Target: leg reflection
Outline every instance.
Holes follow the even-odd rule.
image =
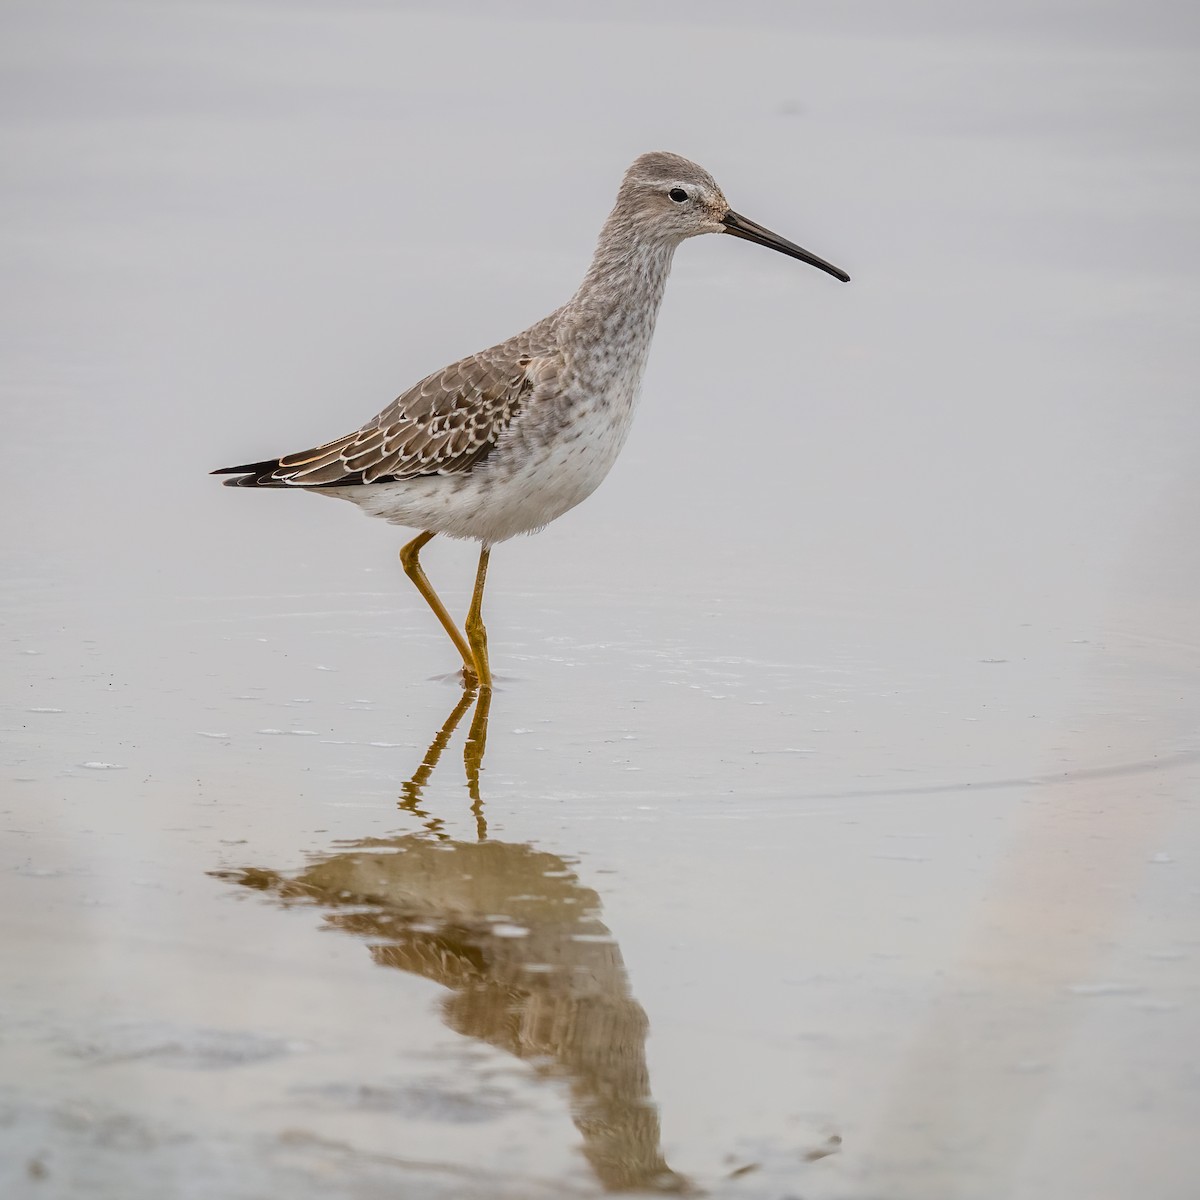
[[[463,694],[431,742],[417,770],[402,786],[399,807],[419,818],[427,831],[441,840],[448,839],[444,821],[428,812],[421,804],[423,791],[466,712],[474,705],[475,709],[464,749],[464,763],[472,813],[475,817],[477,838],[481,841],[488,835],[480,789],[480,780],[486,741],[492,690],[468,687]]]
[[[471,810],[475,817],[477,838],[482,841],[487,837],[487,827],[480,791],[480,776],[486,744],[490,707],[492,695],[491,688],[481,690],[472,720],[464,750],[464,762],[469,794],[472,801]]]

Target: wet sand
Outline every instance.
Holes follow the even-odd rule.
[[[949,7],[919,6],[902,30],[882,5],[849,15],[666,6],[655,21],[623,8],[591,23],[530,3],[505,27],[483,10],[28,4],[7,7],[3,317],[7,445],[0,590],[5,642],[0,863],[0,1188],[7,1197],[560,1197],[633,1189],[774,1200],[1191,1196],[1197,1171],[1200,785],[1200,412],[1195,403],[1195,38],[1170,8],[1099,6],[1085,28],[1065,8],[998,8],[976,28]],[[660,145],[704,162],[741,211],[848,268],[849,287],[727,238],[680,249],[631,443],[601,492],[547,531],[495,551],[487,612],[498,688],[484,719],[450,676],[455,654],[399,571],[400,532],[321,499],[224,491],[207,469],[341,434],[428,370],[529,323],[571,293],[627,160]],[[438,539],[426,567],[456,611],[465,608],[475,554]],[[667,60],[721,85],[682,89]]]

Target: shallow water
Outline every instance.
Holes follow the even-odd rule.
[[[795,13],[775,6],[618,7],[587,21],[560,6],[431,10],[266,3],[240,6],[9,4],[3,58],[5,450],[2,922],[6,964],[0,1047],[0,1183],[6,1196],[593,1197],[615,1187],[758,1198],[1192,1196],[1199,1112],[1200,485],[1196,484],[1196,35],[1173,6],[1013,7],[914,6],[902,28],[885,5]],[[627,159],[660,145],[710,166],[738,209],[851,271],[848,287],[750,246],[708,238],[680,249],[632,441],[601,492],[543,534],[496,550],[487,609],[498,689],[483,716],[451,678],[455,654],[401,575],[396,531],[322,499],[224,491],[206,470],[343,433],[424,372],[535,319],[571,292]],[[465,608],[474,551],[435,541],[425,564],[454,609]]]

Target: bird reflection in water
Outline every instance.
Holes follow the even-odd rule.
[[[423,833],[338,843],[338,848],[294,876],[257,868],[221,873],[223,877],[272,894],[287,902],[311,902],[326,910],[327,924],[368,940],[374,961],[431,979],[450,991],[442,1002],[442,1016],[449,1028],[529,1061],[543,1075],[565,1079],[570,1089],[573,1119],[582,1136],[584,1154],[605,1189],[690,1192],[689,1182],[668,1167],[661,1153],[659,1117],[650,1095],[645,1049],[647,1016],[631,995],[619,947],[601,919],[598,893],[582,885],[567,860],[529,845],[488,840],[479,785],[492,692],[468,689],[433,739],[417,771],[403,786],[399,806],[423,822]],[[463,756],[478,840],[454,840],[441,820],[423,808],[421,793],[467,711],[474,708]]]

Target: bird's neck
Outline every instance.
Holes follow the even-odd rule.
[[[603,342],[626,341],[648,350],[677,242],[640,237],[626,217],[618,211],[611,214],[602,231],[590,268],[568,307],[578,337]]]

